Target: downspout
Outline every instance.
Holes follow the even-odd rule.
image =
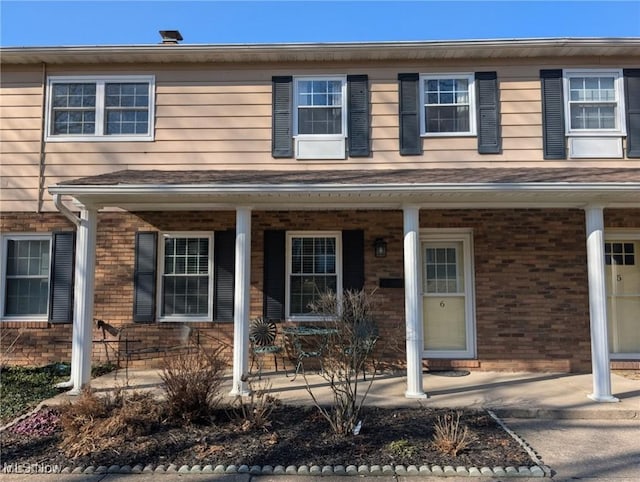
[[[81,223],[81,219],[76,215],[68,208],[63,204],[62,199],[60,194],[53,194],[53,200],[54,204],[59,211],[69,220],[77,227],[79,227]]]
[[[39,159],[38,188],[38,194],[36,210],[36,214],[40,214],[42,210],[44,187],[44,176],[45,160],[46,156],[45,151],[45,130],[46,108],[46,63],[42,61],[42,94],[41,98],[42,104],[40,134]]]

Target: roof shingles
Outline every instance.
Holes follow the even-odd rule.
[[[171,171],[149,170],[124,170],[116,172],[64,181],[61,185],[71,186],[160,185],[275,185],[402,185],[439,184],[512,184],[560,183],[577,184],[610,183],[640,183],[640,168],[473,168],[469,169],[420,169],[398,170],[361,170],[275,171],[241,170],[181,170]]]

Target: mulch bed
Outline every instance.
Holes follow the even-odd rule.
[[[314,407],[278,406],[271,415],[271,426],[267,429],[242,430],[242,423],[223,410],[216,413],[215,421],[206,425],[194,425],[164,422],[155,426],[145,435],[125,436],[122,443],[113,448],[101,451],[99,440],[91,455],[68,458],[59,446],[63,437],[60,429],[47,436],[20,435],[7,430],[0,434],[1,461],[6,464],[40,463],[55,464],[62,466],[158,465],[235,464],[284,466],[293,465],[428,465],[480,467],[509,466],[532,466],[533,462],[523,448],[498,425],[486,412],[465,410],[460,421],[468,427],[474,439],[469,447],[455,457],[441,453],[432,446],[433,428],[437,416],[444,414],[445,410],[422,408],[387,408],[365,407],[360,435],[337,436],[332,433],[328,424]]]

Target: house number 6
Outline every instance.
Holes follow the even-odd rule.
[[[440,307],[443,308],[445,307],[445,305],[444,301],[441,301],[440,303]]]

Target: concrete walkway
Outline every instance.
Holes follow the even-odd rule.
[[[600,403],[590,400],[588,396],[592,391],[592,378],[590,374],[569,374],[472,372],[465,376],[445,376],[447,372],[442,375],[425,373],[423,377],[423,386],[429,398],[418,400],[405,398],[406,378],[403,374],[380,374],[376,376],[367,398],[367,405],[386,406],[418,406],[452,408],[490,408],[503,417],[525,418],[640,419],[640,380],[635,380],[612,374],[612,392],[620,401],[616,403]],[[262,380],[254,380],[255,387],[265,387],[284,403],[297,404],[311,404],[311,399],[306,386],[311,389],[319,400],[328,404],[331,400],[331,393],[325,380],[315,372],[304,377],[301,373],[295,379],[281,372],[263,374]],[[128,377],[123,369],[115,373],[107,374],[92,381],[92,387],[99,391],[105,391],[117,387],[126,387],[132,390],[150,390],[162,394],[159,370],[128,370]],[[55,405],[70,398],[64,393],[46,402]],[[359,379],[359,393],[369,384]],[[224,382],[228,385],[227,394],[231,389],[230,377]]]
[[[627,482],[640,480],[640,381],[612,375],[613,394],[621,400],[617,403],[596,403],[586,397],[592,391],[591,376],[582,374],[550,374],[473,372],[465,376],[454,377],[425,373],[423,381],[429,398],[420,401],[404,398],[406,383],[404,375],[383,374],[376,377],[369,394],[367,404],[383,406],[414,406],[488,408],[499,414],[510,428],[534,450],[543,463],[551,468],[553,481],[588,480]],[[92,475],[0,475],[1,482],[23,482],[33,480],[40,482],[138,482],[179,480],[183,482],[296,482],[315,479],[309,476],[260,476],[245,474],[226,475],[208,474],[174,474],[151,474],[132,475],[114,474]],[[306,388],[307,383],[321,401],[329,401],[330,393],[324,380],[316,374],[304,378],[301,374],[294,380],[279,373],[265,375],[258,384],[267,387],[285,403],[312,403]],[[129,370],[128,378],[123,370],[115,374],[108,374],[93,381],[92,386],[100,392],[119,386],[134,390],[150,390],[161,394],[159,372],[155,370]],[[442,481],[443,477],[411,476],[372,476],[357,478],[367,482],[411,482]],[[45,402],[51,406],[75,398],[62,394]],[[348,477],[321,477],[322,482],[344,482]],[[472,477],[479,481],[500,481],[503,477]],[[447,482],[459,482],[470,478],[446,477]],[[518,477],[518,481],[532,481],[541,479]]]

